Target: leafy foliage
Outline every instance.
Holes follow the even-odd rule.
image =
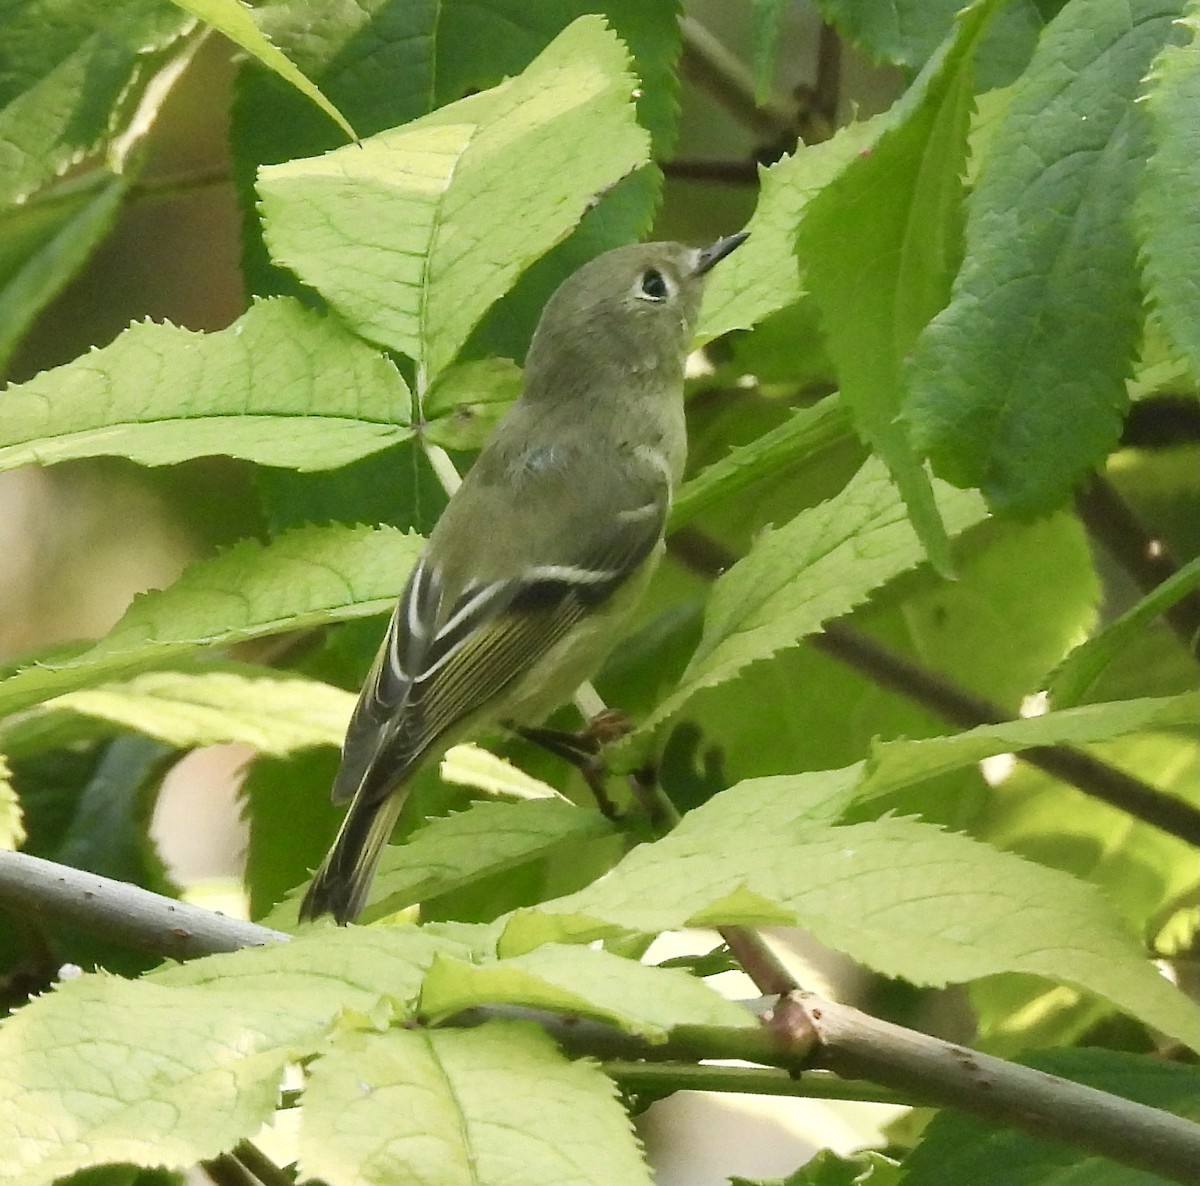
[[[326,793],[354,693],[442,496],[435,475],[465,463],[520,386],[520,359],[546,295],[580,261],[639,234],[710,240],[735,229],[747,195],[671,175],[671,153],[702,162],[714,151],[681,88],[676,6],[638,0],[381,4],[130,0],[18,5],[0,20],[0,363],[16,349],[130,206],[144,200],[142,141],[172,119],[167,98],[206,42],[197,13],[246,51],[229,133],[249,295],[243,315],[217,332],[137,320],[113,341],[0,392],[0,469],[142,473],[180,515],[192,514],[193,484],[215,456],[262,535],[231,519],[167,587],[140,594],[104,637],[17,656],[0,671],[0,863],[12,847],[173,893],[146,832],[162,777],[181,752],[228,740],[248,744],[246,900],[291,941],[144,971],[99,937],[0,919],[0,972],[7,1002],[46,988],[0,1022],[0,1184],[188,1167],[258,1140],[264,1125],[299,1176],[337,1182],[642,1183],[653,1177],[608,1064],[563,1052],[535,1017],[655,1045],[704,1037],[708,1049],[753,1061],[761,1028],[697,966],[655,966],[642,958],[657,935],[690,927],[800,926],[870,977],[870,1008],[903,1023],[964,984],[979,1046],[1007,1056],[1039,1047],[1033,1064],[1194,1119],[1194,1067],[1144,1053],[1199,1046],[1195,1005],[1151,961],[1195,944],[1197,871],[1184,838],[1019,762],[1034,747],[1072,746],[1147,783],[1151,798],[1194,799],[1198,754],[1194,659],[1158,618],[1196,593],[1196,447],[1116,449],[1126,406],[1196,406],[1196,0],[941,3],[823,0],[835,32],[909,79],[889,109],[757,167],[750,241],[712,274],[696,339],[709,349],[688,390],[692,468],[674,503],[671,545],[634,629],[597,681],[640,727],[613,762],[634,767],[658,747],[661,788],[683,815],[672,831],[636,796],[608,820],[556,766],[527,749],[451,752],[442,773],[424,771],[358,928],[297,925],[296,901],[336,819]],[[789,1182],[981,1181],[1158,1181],[1147,1174],[942,1113],[890,1157],[821,1155]],[[1104,468],[1181,563],[1170,580],[1130,596],[1069,508],[1075,483]],[[760,99],[789,28],[784,3],[747,6]],[[837,664],[832,619],[883,660]],[[1051,711],[1001,722],[971,694],[1010,712],[1045,691]]]
[[[1133,102],[1154,56],[1169,34],[1177,8],[1150,0],[1145,4],[1070,5],[1045,32],[1027,72],[1017,82],[979,178],[967,227],[966,257],[949,304],[926,328],[912,363],[913,398],[907,410],[917,443],[931,454],[936,470],[952,482],[981,487],[995,506],[1030,512],[1058,504],[1083,471],[1105,456],[1116,442],[1126,401],[1124,378],[1135,348],[1140,320],[1130,211],[1147,145]],[[1118,293],[1111,301],[1090,299],[1099,290]]]

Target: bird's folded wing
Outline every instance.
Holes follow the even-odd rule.
[[[537,663],[582,618],[606,600],[643,562],[661,538],[670,499],[665,488],[653,501],[595,522],[551,562],[532,565],[519,575],[486,584],[470,583],[447,610],[439,576],[425,556],[417,565],[398,603],[349,728],[333,793],[335,802],[350,798],[361,786],[382,797],[401,781],[436,739],[485,706]]]

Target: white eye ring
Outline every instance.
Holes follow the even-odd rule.
[[[671,293],[671,287],[668,281],[658,269],[650,267],[643,271],[635,286],[635,295],[640,299],[653,303],[660,303],[668,299]]]

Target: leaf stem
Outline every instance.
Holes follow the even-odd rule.
[[[798,1075],[781,1068],[748,1066],[721,1066],[680,1062],[655,1063],[617,1059],[602,1063],[602,1069],[626,1091],[660,1098],[682,1090],[798,1097],[912,1105],[912,1095],[864,1082],[844,1080],[828,1072],[818,1071]]]

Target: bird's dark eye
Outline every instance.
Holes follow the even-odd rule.
[[[641,275],[639,296],[652,301],[662,301],[667,298],[669,291],[667,282],[659,271],[653,268],[649,268]]]

